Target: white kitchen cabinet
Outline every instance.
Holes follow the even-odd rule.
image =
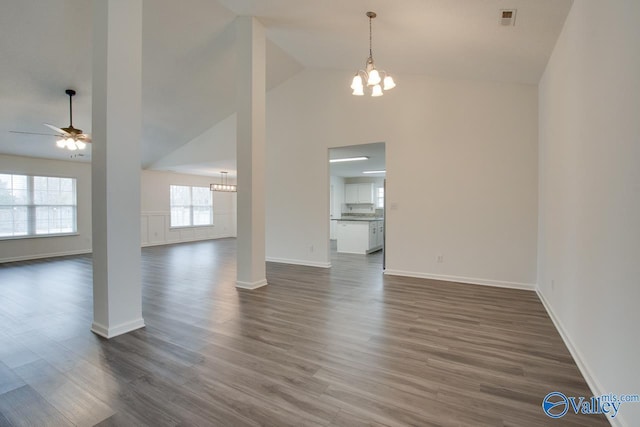
[[[337,221],[336,238],[337,236],[337,251],[340,253],[365,254],[381,249],[383,242],[381,234],[383,229],[381,227],[382,221]]]
[[[356,183],[354,184],[345,184],[345,203],[350,204],[374,204],[374,183]]]
[[[367,251],[377,246],[377,221],[373,221],[369,223],[369,239]]]
[[[358,197],[359,203],[374,203],[374,183],[359,183],[358,186]]]
[[[384,225],[383,221],[372,221],[370,227],[370,234],[369,251],[377,250],[382,247],[384,241],[383,237],[384,229]]]
[[[358,195],[358,184],[346,184],[345,187],[345,203],[359,203],[358,200],[359,200]]]

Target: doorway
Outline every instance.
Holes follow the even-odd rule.
[[[372,265],[379,265],[380,270],[384,270],[385,248],[385,235],[386,165],[385,142],[329,148],[329,198],[330,244],[332,260],[341,259],[363,260]]]

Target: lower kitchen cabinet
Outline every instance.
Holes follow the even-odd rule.
[[[338,221],[336,230],[337,244],[337,252],[342,253],[367,254],[381,249],[383,244],[383,238],[384,228],[383,221],[378,220],[372,221]]]

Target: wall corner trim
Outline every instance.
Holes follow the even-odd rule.
[[[92,323],[91,331],[100,336],[109,339],[132,331],[146,326],[142,317],[113,327],[107,327],[99,323],[95,322]]]
[[[248,290],[252,290],[260,288],[266,286],[268,283],[266,279],[264,279],[254,282],[249,282],[237,281],[236,284],[236,288]]]

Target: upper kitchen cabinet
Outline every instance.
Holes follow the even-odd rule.
[[[375,200],[374,199],[374,183],[357,183],[353,184],[345,184],[345,203],[350,204],[373,204]]]
[[[359,184],[345,184],[345,203],[358,203],[358,188]]]

